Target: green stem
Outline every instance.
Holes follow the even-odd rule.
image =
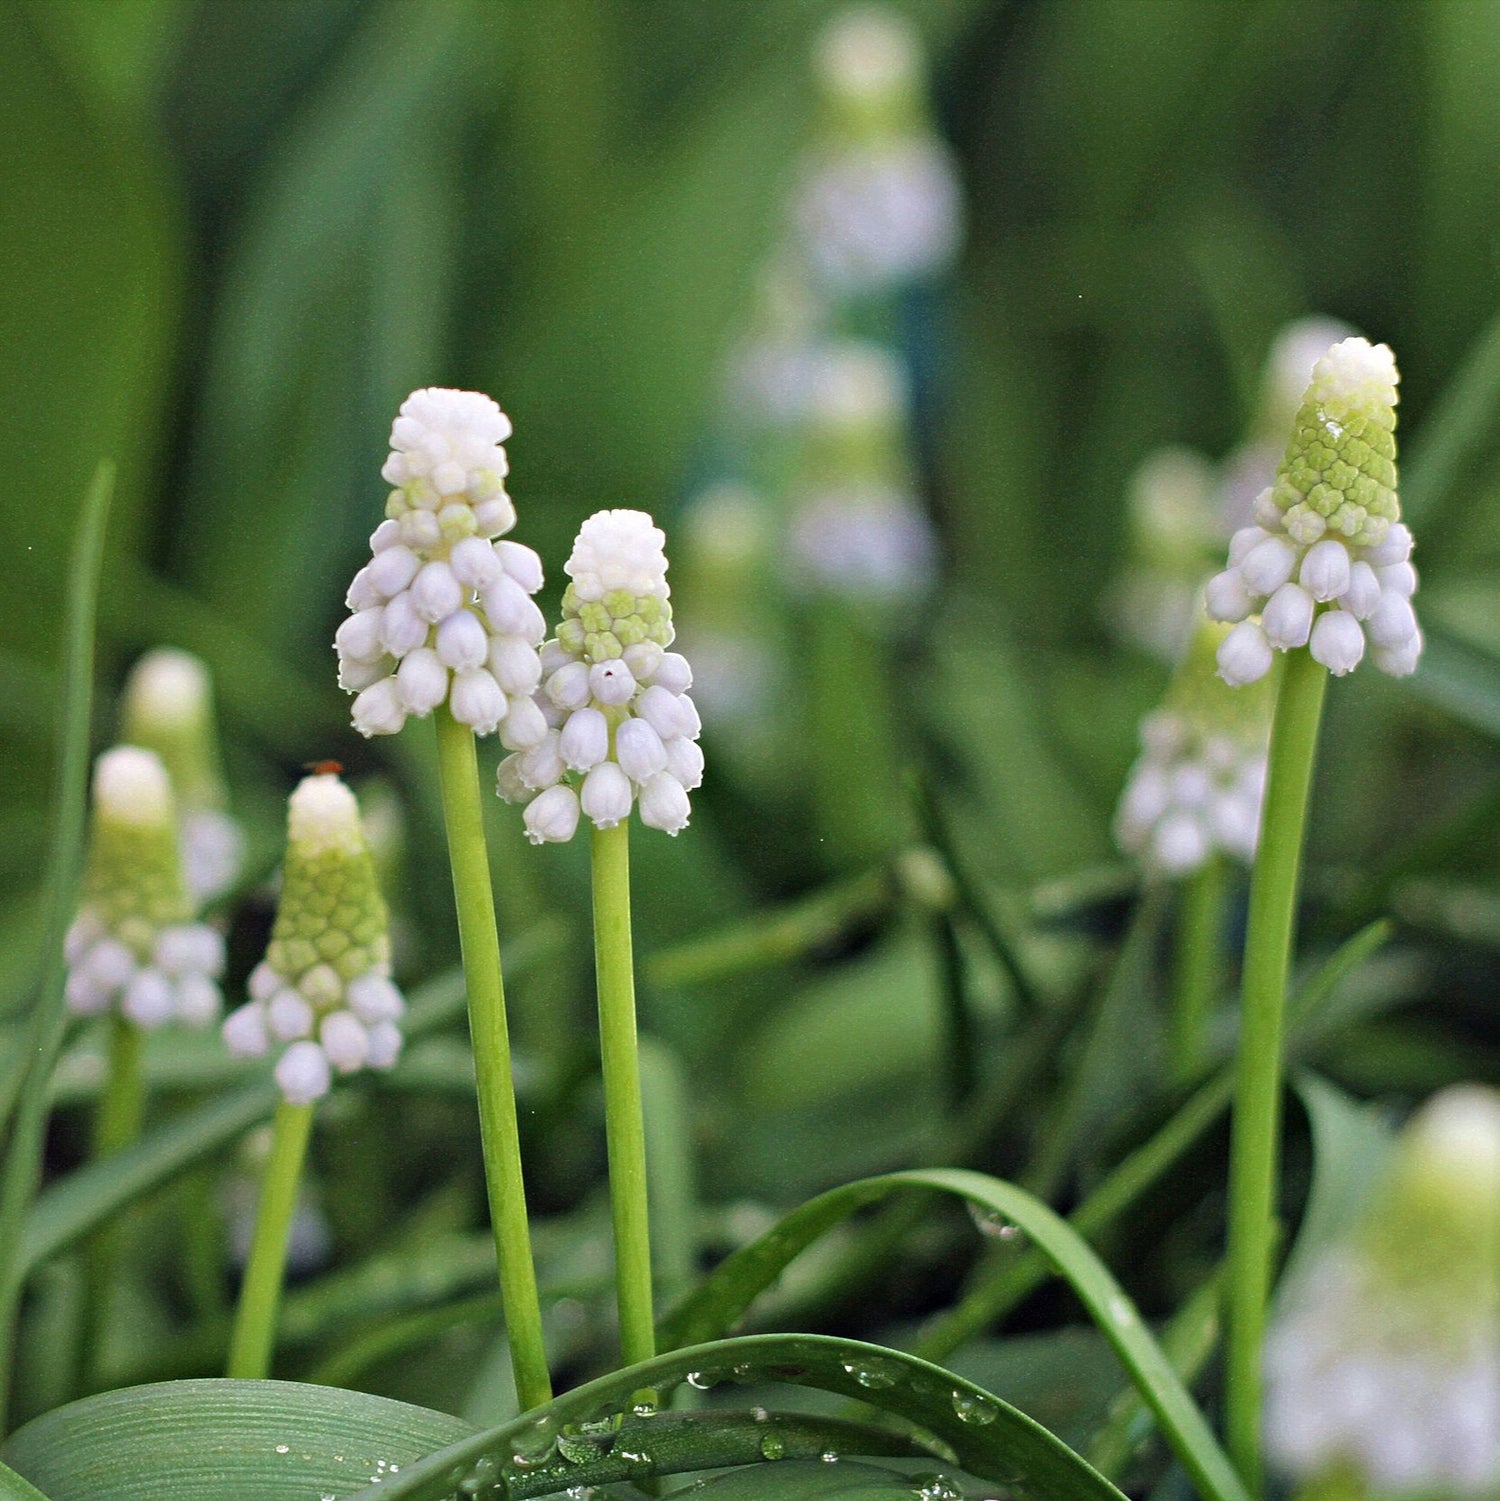
[[[134,1143],[140,1134],[145,1094],[142,1067],[142,1034],[139,1028],[117,1011],[111,1011],[108,1022],[108,1055],[105,1081],[93,1123],[92,1159],[97,1162]],[[110,1289],[120,1249],[118,1221],[99,1230],[88,1249],[83,1314],[79,1329],[85,1345],[79,1370],[86,1384],[98,1375],[104,1338],[111,1321]]]
[[[609,829],[592,830],[592,868],[595,950],[606,1127],[622,1356],[627,1366],[653,1358],[655,1351],[645,1145],[634,993],[629,874],[629,819]]]
[[[1184,883],[1179,893],[1172,1010],[1169,1045],[1172,1079],[1180,1085],[1198,1076],[1204,1062],[1207,1029],[1220,977],[1219,949],[1227,888],[1227,866],[1216,854]]]
[[[290,1230],[315,1108],[314,1104],[296,1105],[280,1100],[275,1113],[270,1154],[264,1170],[251,1247],[231,1335],[226,1371],[228,1377],[264,1379],[270,1371]]]
[[[1248,925],[1243,967],[1241,1029],[1232,1134],[1228,1250],[1228,1321],[1226,1335],[1226,1433],[1229,1450],[1249,1490],[1258,1494],[1261,1480],[1260,1431],[1262,1396],[1261,1356],[1270,1283],[1279,1149],[1283,1024],[1306,813],[1327,672],[1305,649],[1288,652],[1273,722],[1267,787],[1258,852],[1252,875]]]
[[[468,999],[486,1181],[512,1365],[522,1411],[544,1404],[551,1395],[535,1270],[532,1258],[493,894],[481,811],[475,743],[472,731],[455,720],[445,705],[435,711],[440,784]]]

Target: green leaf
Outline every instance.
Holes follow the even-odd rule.
[[[899,1352],[853,1341],[806,1335],[767,1335],[725,1340],[660,1356],[586,1385],[508,1423],[448,1447],[358,1496],[357,1501],[443,1501],[467,1476],[505,1483],[509,1497],[549,1495],[571,1487],[770,1460],[787,1419],[730,1413],[638,1415],[641,1389],[661,1393],[686,1381],[699,1389],[725,1382],[754,1385],[788,1383],[842,1395],[903,1418],[945,1445],[969,1474],[1010,1485],[1024,1483],[1055,1501],[1119,1501],[1120,1494],[1056,1438],[1013,1407],[948,1372]],[[849,1441],[863,1441],[855,1428]]]
[[[1469,642],[1436,625],[1424,625],[1426,642],[1419,670],[1403,681],[1408,689],[1465,724],[1493,736],[1500,736],[1500,659],[1480,645]]]
[[[93,694],[94,624],[107,521],[113,495],[115,472],[111,463],[100,462],[86,496],[70,562],[63,676],[64,687],[53,833],[44,881],[45,903],[40,962],[41,984],[27,1039],[28,1070],[21,1083],[15,1118],[0,1176],[0,1427],[4,1423],[17,1303],[26,1273],[20,1242],[24,1220],[39,1182],[52,1067],[61,1049],[65,1028],[63,941],[76,909],[82,867]]]
[[[760,1501],[763,1497],[780,1501],[807,1501],[811,1498],[837,1497],[841,1501],[875,1501],[895,1497],[912,1501],[915,1477],[889,1472],[859,1463],[803,1461],[732,1474],[699,1482],[675,1493],[679,1496],[710,1496],[713,1501]]]
[[[922,1188],[959,1195],[998,1223],[1012,1224],[1025,1234],[1067,1280],[1109,1342],[1154,1413],[1166,1437],[1204,1495],[1215,1501],[1245,1501],[1246,1493],[1195,1404],[1121,1288],[1076,1230],[1036,1198],[1008,1183],[981,1174],[959,1170],[925,1170],[889,1174],[844,1185],[807,1202],[756,1241],[736,1252],[690,1297],[662,1322],[660,1344],[699,1339],[729,1325],[800,1251],[849,1215],[901,1189]]]
[[[35,1419],[11,1437],[4,1450],[5,1460],[55,1501],[147,1501],[305,1501],[321,1495],[344,1495],[396,1474],[433,1447],[453,1442],[473,1430],[449,1415],[363,1393],[284,1382],[205,1379],[135,1387],[84,1399]]]
[[[45,1494],[8,1466],[0,1463],[0,1501],[52,1501]]]
[[[1359,1102],[1326,1080],[1305,1071],[1294,1079],[1295,1088],[1307,1111],[1313,1138],[1313,1171],[1312,1184],[1297,1239],[1281,1275],[1280,1287],[1290,1288],[1305,1275],[1311,1264],[1355,1222],[1391,1153],[1395,1134],[1383,1109]]]

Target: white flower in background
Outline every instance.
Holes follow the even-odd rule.
[[[1285,1295],[1266,1344],[1266,1433],[1268,1456],[1289,1475],[1307,1484],[1342,1476],[1340,1490],[1372,1497],[1491,1497],[1500,1492],[1500,1093],[1476,1086],[1458,1086],[1439,1095],[1415,1117],[1398,1144],[1390,1170],[1358,1226],[1323,1254]]]
[[[184,876],[190,893],[200,903],[207,903],[227,891],[242,869],[244,839],[240,823],[226,811],[226,792],[220,768],[214,720],[212,680],[205,664],[195,655],[173,648],[157,648],[140,657],[131,671],[123,692],[122,729],[124,742],[154,751],[167,768],[176,798]]]
[[[84,901],[65,941],[67,1006],[76,1015],[95,1015],[114,1008],[141,1028],[153,1029],[173,1020],[202,1028],[217,1018],[222,1002],[217,982],[224,964],[223,940],[214,929],[194,921],[195,905],[183,879],[174,797],[166,768],[153,751],[123,745],[105,753],[96,761]]]
[[[862,601],[886,602],[926,592],[936,581],[937,545],[933,527],[907,482],[904,451],[908,393],[900,365],[894,356],[876,344],[849,340],[827,345],[807,418],[808,476],[797,498],[791,524],[790,557],[793,573],[806,587],[844,594]]]
[[[1254,859],[1265,783],[1272,702],[1268,682],[1263,689],[1236,695],[1214,676],[1214,654],[1226,628],[1203,622],[1173,680],[1165,704],[1141,722],[1142,753],[1131,770],[1113,828],[1119,847],[1169,877],[1185,877],[1201,867],[1217,853],[1248,863]]]
[[[674,835],[689,823],[689,792],[702,782],[699,715],[687,693],[693,678],[685,657],[667,650],[674,640],[663,532],[640,510],[599,511],[583,523],[565,569],[571,580],[563,599],[563,619],[556,636],[541,648],[545,679],[532,702],[525,738],[513,742],[502,730],[502,741],[516,751],[499,765],[496,790],[509,802],[526,803],[525,825],[532,843],[568,841],[585,815],[601,830],[620,824],[637,804],[644,824]]]
[[[1316,365],[1275,483],[1256,501],[1255,525],[1237,531],[1230,545],[1228,568],[1209,581],[1205,597],[1211,617],[1236,624],[1218,650],[1220,674],[1233,686],[1255,681],[1269,670],[1274,652],[1308,647],[1313,657],[1337,676],[1353,670],[1369,648],[1378,668],[1399,677],[1415,671],[1423,642],[1410,601],[1418,580],[1410,562],[1412,536],[1399,519],[1394,439],[1397,371],[1390,348],[1353,337],[1334,346]]]
[[[335,775],[320,774],[304,778],[289,799],[287,853],[281,897],[268,951],[247,982],[250,1000],[224,1020],[223,1039],[232,1054],[254,1058],[285,1044],[274,1075],[288,1102],[305,1105],[327,1093],[333,1073],[350,1074],[366,1067],[385,1070],[395,1063],[403,1043],[399,1023],[406,1005],[391,980],[387,915],[353,792]]]
[[[1212,506],[1214,471],[1209,461],[1195,450],[1173,445],[1156,450],[1139,465],[1129,484],[1130,561],[1107,599],[1107,615],[1130,641],[1169,663],[1181,660],[1199,621],[1202,580],[1224,543]]]
[[[336,633],[340,685],[356,694],[352,723],[365,736],[397,733],[409,716],[423,717],[446,701],[455,718],[481,735],[495,732],[518,704],[528,704],[541,674],[536,648],[545,636],[545,622],[532,597],[542,585],[541,563],[532,549],[498,538],[515,524],[515,510],[503,486],[508,466],[502,443],[512,431],[508,418],[488,396],[475,392],[428,388],[407,397],[394,424],[383,477],[393,485],[384,520],[371,537],[372,559],[355,577],[345,601],[353,612]]]
[[[927,123],[922,97],[923,58],[919,38],[909,22],[893,11],[871,6],[852,9],[835,18],[820,40],[816,60],[829,118],[826,141],[807,161],[797,200],[796,218],[805,254],[816,276],[834,293],[854,295],[888,290],[933,275],[952,262],[961,237],[961,197],[951,155]]]

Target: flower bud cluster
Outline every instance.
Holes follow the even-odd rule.
[[[1255,681],[1269,672],[1274,652],[1307,647],[1314,658],[1337,676],[1353,670],[1370,646],[1377,667],[1396,677],[1415,671],[1423,641],[1410,601],[1418,580],[1410,562],[1412,536],[1399,519],[1394,432],[1398,374],[1390,348],[1357,337],[1342,340],[1317,362],[1275,483],[1255,503],[1255,524],[1237,531],[1230,544],[1229,566],[1208,582],[1205,599],[1211,617],[1235,624],[1218,651],[1219,672],[1234,687]]]
[[[224,965],[223,939],[212,927],[193,921],[195,906],[183,878],[173,793],[167,772],[158,755],[137,746],[120,746],[103,754],[96,762],[84,902],[65,939],[66,1003],[75,1015],[95,1015],[117,1006],[122,1015],[142,1028],[153,1029],[174,1020],[202,1028],[217,1018],[222,1004],[218,981]]]
[[[950,154],[925,121],[921,98],[922,48],[911,23],[892,12],[871,6],[855,8],[836,18],[823,37],[816,57],[830,121],[828,143],[807,163],[797,205],[797,219],[807,257],[816,276],[836,292],[850,295],[885,291],[939,272],[953,259],[961,234],[960,192]]]
[[[1113,827],[1119,847],[1171,878],[1197,871],[1216,851],[1249,864],[1255,856],[1266,775],[1272,697],[1266,689],[1236,696],[1213,676],[1214,654],[1225,628],[1203,622],[1179,668],[1165,704],[1143,721],[1140,733],[1142,752],[1130,773]]]
[[[571,581],[563,597],[563,618],[556,635],[541,648],[543,682],[531,703],[537,732],[498,767],[497,790],[509,802],[526,804],[524,825],[533,844],[571,840],[582,814],[603,830],[621,823],[638,801],[642,823],[674,835],[687,825],[690,812],[688,792],[700,785],[703,768],[699,716],[687,692],[693,678],[685,657],[667,650],[674,638],[662,532],[643,511],[600,511],[583,523],[565,570]]]
[[[1489,1497],[1500,1491],[1500,1094],[1477,1086],[1458,1086],[1432,1100],[1404,1132],[1389,1172],[1361,1224],[1325,1252],[1289,1290],[1267,1340],[1267,1454],[1290,1475],[1313,1484],[1341,1474],[1351,1495]]]
[[[244,839],[240,823],[225,810],[226,794],[219,766],[212,700],[212,682],[205,663],[191,653],[173,648],[156,648],[139,659],[128,678],[123,695],[123,730],[125,742],[155,751],[166,765],[177,801],[184,878],[190,893],[200,903],[207,903],[228,891],[242,866]]]
[[[392,427],[390,455],[381,473],[393,488],[384,520],[371,537],[372,560],[356,574],[345,600],[352,613],[335,634],[341,687],[356,694],[352,723],[364,736],[398,733],[409,716],[423,717],[446,701],[455,719],[482,735],[511,729],[514,710],[521,705],[513,748],[529,743],[531,696],[541,676],[537,650],[546,624],[532,596],[542,586],[542,565],[533,550],[510,541],[494,541],[515,524],[515,510],[503,486],[508,467],[503,444],[512,426],[498,406],[482,393],[428,388],[407,397]]]
[[[274,1075],[287,1101],[306,1105],[328,1092],[333,1071],[347,1075],[366,1067],[385,1070],[395,1063],[403,1043],[399,1023],[406,1005],[391,980],[387,918],[353,792],[335,775],[321,774],[304,778],[289,800],[287,855],[281,899],[266,957],[248,977],[249,1002],[225,1019],[222,1036],[231,1053],[241,1057],[264,1056],[275,1045],[285,1044]]]
[[[790,541],[792,572],[805,586],[880,605],[923,594],[933,585],[937,570],[937,544],[933,528],[907,480],[903,451],[909,398],[906,379],[896,358],[877,344],[844,339],[827,345],[821,356],[821,370],[806,417],[806,443],[809,474],[792,519]]]

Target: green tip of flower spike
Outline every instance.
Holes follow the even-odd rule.
[[[1270,496],[1286,530],[1296,541],[1311,544],[1327,532],[1359,545],[1374,546],[1382,542],[1391,523],[1399,520],[1395,436],[1398,374],[1393,354],[1385,344],[1373,346],[1361,337],[1342,340],[1319,360],[1297,413],[1292,435]]]
[[[283,892],[266,960],[280,974],[298,977],[317,964],[327,963],[347,982],[389,961],[387,911],[377,883],[373,859],[361,827],[355,795],[334,775],[308,776],[293,793],[289,806],[288,843]]]
[[[1480,1086],[1459,1086],[1440,1093],[1415,1117],[1403,1135],[1386,1180],[1362,1228],[1362,1244],[1371,1265],[1387,1285],[1404,1289],[1420,1302],[1428,1319],[1460,1333],[1482,1316],[1500,1317],[1500,1093]]]
[[[212,683],[207,667],[197,656],[174,648],[159,648],[142,655],[128,677],[123,694],[122,725],[125,741],[155,751],[166,767],[174,789],[186,807],[221,807],[225,801],[213,717]]]
[[[158,929],[191,920],[193,909],[183,878],[179,849],[176,809],[169,777],[159,755],[138,746],[121,746],[102,754],[96,763],[86,877],[86,901],[108,928],[134,947],[148,947]]]

